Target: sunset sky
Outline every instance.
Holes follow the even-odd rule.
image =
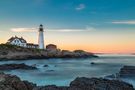
[[[52,43],[57,45],[59,48],[64,49],[74,50],[77,49],[82,49],[90,52],[99,53],[135,53],[135,0],[0,0],[0,43],[4,43],[12,36],[16,36],[23,37],[28,41],[26,42],[34,43],[38,43],[38,28],[40,24],[43,24],[44,26],[45,31],[44,35],[45,41],[45,45]]]

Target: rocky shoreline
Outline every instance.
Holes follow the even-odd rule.
[[[0,65],[0,70],[14,70],[18,69],[29,70],[34,70],[38,68],[34,66],[30,66],[23,63],[19,64],[13,64],[15,63],[11,64],[4,64]]]
[[[79,77],[72,81],[69,86],[57,86],[53,85],[43,86],[38,86],[35,84],[31,82],[25,81],[23,81],[18,77],[17,76],[8,74],[0,73],[0,90],[135,90],[132,85],[129,84],[118,80],[111,80],[100,78],[91,78]]]
[[[39,49],[26,48],[12,45],[4,44],[0,44],[0,60],[21,60],[36,59],[41,59],[56,58],[92,58],[99,57],[97,56],[92,53],[87,52],[82,50],[75,50],[71,52],[72,51],[66,50],[61,50],[56,48],[54,49],[41,50]]]
[[[124,66],[120,69],[119,76],[121,77],[125,77],[130,76],[131,77],[135,77],[135,66]]]
[[[81,77],[77,77],[75,80],[71,81],[69,86],[60,86],[52,85],[42,86],[38,86],[34,83],[27,81],[25,81],[21,80],[18,76],[9,74],[6,74],[2,72],[0,74],[0,90],[135,90],[133,86],[132,85],[121,80],[117,78],[110,79],[104,78],[91,78]],[[0,65],[0,69],[2,70],[6,70],[23,69],[29,70],[33,69],[31,70],[38,69],[34,66],[30,66],[22,63],[23,64],[6,64]],[[131,74],[135,76],[134,70],[135,72],[135,66],[125,66],[121,68],[119,74],[120,76],[125,75],[126,72],[126,75],[130,75]],[[45,67],[47,66],[46,64]]]
[[[52,85],[42,86],[38,86],[34,83],[28,81],[24,81],[19,78],[18,76],[14,75],[6,74],[2,72],[0,74],[0,90],[135,90],[133,86],[132,85],[125,82],[120,79],[122,77],[126,75],[127,76],[135,76],[135,66],[123,66],[120,70],[120,72],[116,75],[115,76],[111,75],[107,78],[108,77],[100,78],[91,78],[81,77],[77,77],[75,80],[71,81],[69,86],[60,86]],[[35,70],[37,69],[36,65],[34,65],[30,66],[23,63],[19,64],[4,64],[0,65],[0,70],[4,71],[5,70],[13,70],[18,69],[31,70]],[[48,65],[44,65],[44,67],[48,67]],[[119,77],[117,76],[118,74],[119,76]]]
[[[118,79],[130,77],[135,77],[135,66],[128,66],[126,65],[122,67],[118,73],[106,76],[104,77],[107,79]]]

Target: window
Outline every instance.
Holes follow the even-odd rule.
[[[16,43],[16,40],[13,41]]]

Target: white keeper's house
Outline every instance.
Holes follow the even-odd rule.
[[[23,37],[20,37],[20,38],[16,36],[15,37],[11,37],[8,41],[7,44],[15,45],[28,48],[38,48],[38,44],[28,43],[27,42]]]

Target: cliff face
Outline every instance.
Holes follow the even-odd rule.
[[[6,59],[7,60],[12,60],[27,59],[37,59],[52,58],[80,58],[93,57],[97,57],[97,56],[91,53],[86,52],[82,50],[76,50],[72,52],[67,50],[59,50],[61,49],[49,50],[50,51],[46,50],[34,49],[29,48],[25,48],[12,45],[2,44],[0,46],[0,59],[2,60]]]

